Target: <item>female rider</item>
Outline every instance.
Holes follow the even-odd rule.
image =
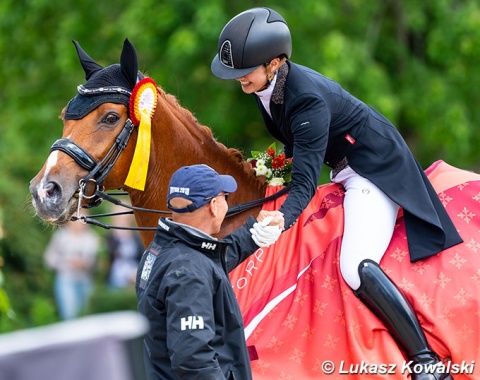
[[[291,190],[280,210],[284,215],[286,229],[292,226],[315,193],[323,163],[332,168],[330,175],[332,181],[343,185],[345,190],[344,208],[345,220],[344,234],[340,255],[340,267],[343,278],[357,296],[383,323],[409,360],[424,365],[439,363],[440,359],[430,348],[414,311],[404,295],[378,265],[391,241],[399,207],[403,208],[411,262],[422,259],[463,242],[429,181],[396,128],[381,114],[347,92],[337,83],[313,70],[290,61],[292,46],[290,31],[281,15],[269,8],[253,8],[239,14],[230,20],[222,30],[218,43],[218,52],[211,64],[212,73],[219,78],[238,80],[246,94],[254,94],[266,127],[270,134],[285,145],[286,157],[293,157],[292,181]],[[413,374],[412,380],[451,379],[449,374],[425,372]]]

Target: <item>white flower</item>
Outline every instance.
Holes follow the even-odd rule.
[[[251,163],[255,170],[256,176],[265,176],[267,180],[267,185],[282,186],[287,184],[291,181],[292,169],[292,158],[286,158],[285,153],[278,153],[276,149],[276,144],[272,143],[266,151],[252,151],[252,156],[246,160]]]
[[[256,169],[255,167],[256,175],[258,176],[262,175],[266,175],[268,171],[268,168],[263,164],[259,164],[260,159],[258,162],[257,160]]]
[[[272,186],[282,186],[285,182],[283,178],[278,177],[274,177],[268,181],[268,184]]]

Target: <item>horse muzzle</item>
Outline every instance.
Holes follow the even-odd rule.
[[[65,191],[59,183],[59,182],[52,180],[48,181],[44,179],[40,180],[39,181],[36,176],[31,182],[29,187],[32,198],[32,203],[36,212],[37,216],[46,222],[54,224],[63,224],[68,222],[78,206],[78,200],[75,196],[75,190]]]

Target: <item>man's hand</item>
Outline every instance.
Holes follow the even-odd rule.
[[[261,210],[257,217],[257,222],[262,222],[265,218],[270,217],[272,217],[271,221],[267,225],[273,226],[278,225],[283,232],[284,228],[284,218],[283,214],[279,211],[271,211]]]

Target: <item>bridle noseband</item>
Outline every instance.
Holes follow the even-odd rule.
[[[116,138],[114,143],[104,157],[104,158],[97,163],[92,156],[81,147],[71,140],[67,138],[58,139],[50,148],[50,152],[58,150],[63,152],[70,156],[79,166],[89,171],[88,175],[79,181],[78,202],[80,209],[83,198],[91,200],[83,207],[88,208],[97,206],[102,200],[96,193],[100,190],[103,190],[103,181],[110,171],[127,145],[134,128],[133,122],[128,118],[125,124],[118,136]],[[85,194],[85,186],[89,183],[95,184],[95,191],[92,196]]]

